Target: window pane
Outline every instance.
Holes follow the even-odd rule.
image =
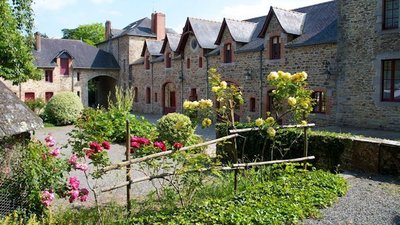
[[[400,79],[396,80],[394,82],[394,96],[395,100],[400,100]]]
[[[390,80],[384,80],[383,96],[383,99],[390,99],[391,95],[391,91],[390,90],[391,84]]]

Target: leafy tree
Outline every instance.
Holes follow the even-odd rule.
[[[36,68],[33,62],[32,48],[33,38],[32,34],[33,20],[33,12],[31,8],[33,0],[16,0],[10,1],[4,0],[0,0],[0,76],[6,80],[11,80],[15,84],[21,83],[31,79],[38,80],[42,78],[40,73]]]
[[[63,34],[63,39],[72,39],[81,40],[90,45],[94,45],[104,40],[104,28],[102,24],[100,23],[92,23],[94,24],[89,24],[79,25],[77,28],[73,29],[64,29],[62,30]]]

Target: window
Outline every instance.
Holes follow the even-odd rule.
[[[280,53],[281,51],[281,47],[280,40],[279,36],[276,36],[271,38],[271,54],[270,58],[273,59],[280,59],[281,57]]]
[[[69,59],[67,58],[60,58],[60,74],[63,75],[69,75]]]
[[[45,101],[48,102],[53,96],[53,92],[45,92]]]
[[[154,102],[158,102],[158,94],[156,93],[154,93]]]
[[[198,97],[196,88],[192,88],[190,93],[189,100],[192,101],[197,101],[198,99]]]
[[[25,101],[28,101],[35,100],[35,93],[33,92],[26,92],[25,95]]]
[[[399,28],[399,8],[400,0],[384,0],[384,6],[383,13],[384,17],[383,20],[383,29],[395,29]]]
[[[198,64],[199,68],[202,68],[203,66],[203,58],[200,56],[199,55]]]
[[[45,70],[45,81],[48,82],[52,83],[53,81],[53,70]]]
[[[314,91],[311,96],[313,99],[315,104],[312,111],[314,113],[325,113],[326,111],[326,97],[324,92],[322,91]]]
[[[145,57],[145,63],[144,61],[145,67],[145,69],[148,70],[150,69],[150,57],[148,56]]]
[[[190,58],[187,58],[186,67],[188,69],[190,69]]]
[[[165,63],[166,67],[167,68],[171,68],[172,54],[171,53],[167,53],[166,56],[166,65]]]
[[[77,72],[77,81],[80,81],[80,72]]]
[[[400,102],[400,59],[395,59],[397,60],[385,60],[384,59],[382,69],[383,67],[382,84],[382,101],[396,102]]]
[[[151,102],[151,91],[150,87],[147,87],[146,90],[146,104],[150,104]]]
[[[232,63],[232,47],[231,43],[227,43],[229,44],[225,44],[224,47],[224,63]]]
[[[250,97],[250,101],[249,108],[250,112],[255,112],[256,110],[256,100],[253,96],[251,99]]]
[[[138,89],[139,88],[135,87],[133,92],[134,96],[134,102],[138,102]]]

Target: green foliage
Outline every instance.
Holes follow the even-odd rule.
[[[157,129],[161,140],[165,140],[172,145],[177,142],[181,143],[185,145],[187,144],[189,140],[194,134],[195,129],[192,127],[192,123],[189,117],[182,114],[176,113],[170,113],[160,118],[157,122]]]
[[[30,109],[36,113],[40,112],[45,106],[47,104],[42,100],[44,99],[39,98],[37,99],[25,101],[25,103]]]
[[[23,213],[30,214],[43,215],[46,209],[41,202],[41,192],[45,190],[52,191],[61,191],[57,194],[62,195],[62,192],[65,188],[65,178],[68,167],[66,160],[48,155],[49,153],[50,149],[38,141],[32,141],[25,147],[18,150],[21,151],[21,160],[18,164],[13,166],[12,176],[5,179],[5,180],[0,188],[0,190],[6,190],[11,193],[10,199],[19,201]]]
[[[134,99],[133,90],[132,88],[128,88],[124,90],[118,86],[116,86],[115,91],[115,100],[111,100],[111,96],[108,96],[108,100],[109,106],[108,110],[111,111],[116,111],[124,113],[128,113],[132,110]]]
[[[81,100],[75,93],[71,92],[61,92],[52,97],[46,106],[44,113],[47,120],[52,123],[56,125],[66,125],[74,123],[78,118],[83,109],[83,106]]]
[[[62,29],[63,35],[62,39],[70,39],[81,40],[90,45],[94,45],[104,40],[104,26],[100,23],[94,23],[92,24],[88,24],[80,25],[76,28],[72,29]]]
[[[16,84],[24,82],[30,79],[40,80],[42,78],[42,74],[38,71],[33,63],[34,59],[31,51],[32,41],[33,13],[31,8],[32,0],[20,0],[12,1],[0,0],[0,76],[6,80],[9,80]],[[27,36],[22,36],[24,32]]]

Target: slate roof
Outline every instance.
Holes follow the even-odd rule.
[[[227,28],[229,30],[232,37],[234,41],[243,43],[247,43],[251,41],[254,32],[257,26],[257,24],[252,22],[244,21],[240,21],[229,19],[224,18],[216,41],[215,44],[220,45],[224,30]]]
[[[163,45],[163,41],[147,40],[146,40],[143,47],[142,51],[141,56],[144,56],[146,50],[147,48],[151,56],[162,56],[161,49]]]
[[[167,44],[168,42],[170,47],[173,52],[176,52],[177,48],[178,48],[179,42],[181,38],[181,34],[179,34],[167,33],[165,38],[163,42],[163,44],[161,49],[161,53],[165,53],[164,52]]]
[[[41,119],[37,116],[2,82],[0,80],[0,135],[0,139],[6,137],[34,130],[43,127],[43,123]]]
[[[268,16],[262,16],[260,17],[252,18],[244,21],[249,22],[256,24],[256,25],[251,37],[251,41],[241,47],[236,50],[237,53],[246,52],[256,51],[260,51],[264,49],[264,40],[263,38],[259,38],[258,35],[262,29],[267,17]]]
[[[35,65],[39,68],[52,68],[56,66],[55,58],[65,53],[69,54],[73,59],[73,67],[76,68],[104,69],[119,69],[119,66],[113,55],[81,41],[77,40],[61,39],[57,39],[41,38],[41,47],[40,51],[34,50],[33,54],[35,58]]]
[[[302,34],[304,22],[305,22],[306,14],[304,13],[293,11],[272,7],[272,9],[278,20],[284,31],[289,34],[300,35]]]

